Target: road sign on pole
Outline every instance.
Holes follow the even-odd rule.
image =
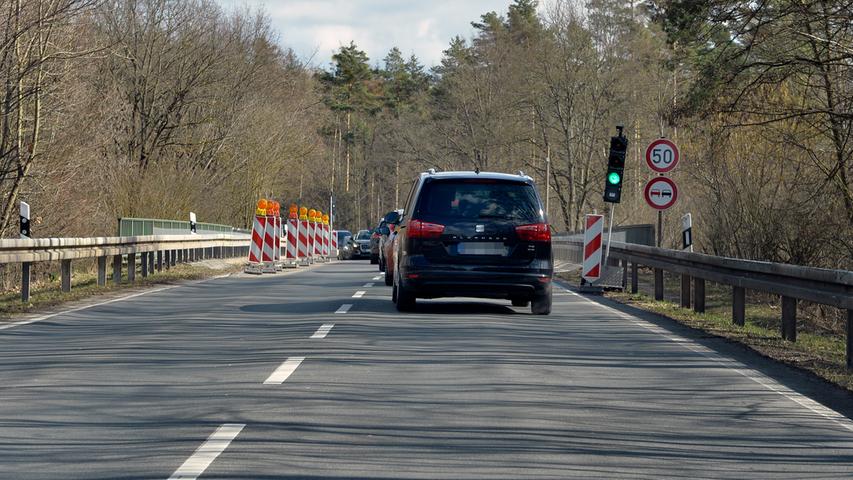
[[[672,141],[665,139],[659,139],[652,142],[647,148],[645,157],[648,166],[654,171],[658,173],[666,173],[674,169],[679,162],[680,156],[678,148]]]
[[[678,190],[674,181],[666,177],[655,177],[646,184],[644,191],[644,196],[647,203],[653,208],[660,210],[664,210],[669,208],[676,203],[678,195]]]

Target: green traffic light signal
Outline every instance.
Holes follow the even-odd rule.
[[[607,178],[609,183],[613,185],[616,185],[620,183],[621,179],[621,177],[619,173],[615,172],[610,172],[612,173],[609,173]]]

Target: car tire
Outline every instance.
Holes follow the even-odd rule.
[[[529,304],[529,300],[515,298],[517,299],[512,299],[512,306],[517,307],[527,307]]]
[[[544,293],[535,295],[531,303],[531,312],[535,315],[547,315],[551,313],[552,305],[552,290],[549,284]]]
[[[394,282],[394,292],[392,293],[392,297],[395,303],[397,310],[403,312],[414,310],[416,303],[416,298],[413,292],[409,289],[404,287],[398,282]]]
[[[370,258],[370,264],[378,264],[379,262],[379,260],[378,255],[374,256],[375,255],[371,255]]]

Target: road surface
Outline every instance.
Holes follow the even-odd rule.
[[[0,330],[0,479],[287,479],[306,478],[423,479],[548,478],[837,478],[853,476],[853,426],[849,396],[719,340],[706,338],[661,319],[557,287],[552,315],[539,317],[503,302],[456,299],[421,301],[416,313],[398,314],[374,265],[347,261],[276,276],[223,278],[171,288]]]

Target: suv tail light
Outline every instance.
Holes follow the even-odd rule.
[[[531,224],[518,226],[516,228],[516,232],[521,241],[547,242],[551,242],[551,234],[549,225],[545,223],[539,223],[535,224]]]
[[[439,238],[445,229],[444,225],[420,221],[421,220],[413,219],[409,222],[408,229],[408,234],[409,238],[413,238],[430,239]]]

